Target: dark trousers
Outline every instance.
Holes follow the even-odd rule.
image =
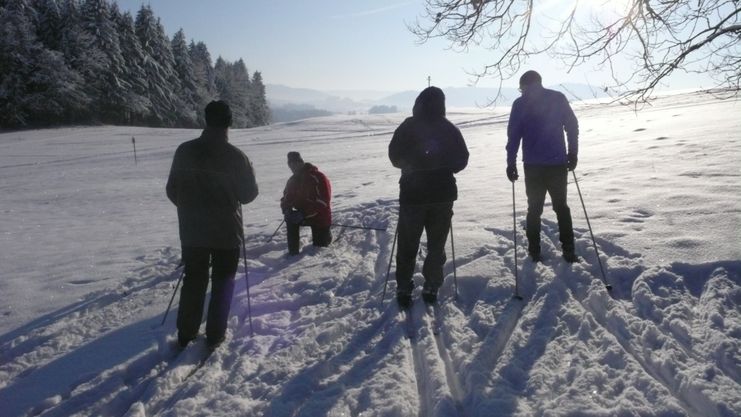
[[[230,249],[220,249],[193,247],[183,247],[182,252],[185,271],[181,293],[177,320],[178,336],[179,340],[184,341],[194,339],[197,335],[202,320],[205,297],[209,281],[209,263],[211,267],[211,298],[209,303],[206,328],[207,341],[214,343],[222,340],[225,335],[234,288],[234,278],[236,274],[240,255],[240,248]]]
[[[313,225],[297,224],[286,222],[287,230],[287,235],[288,249],[290,254],[298,254],[300,247],[300,228],[302,225],[311,227],[312,235],[312,242],[313,246],[326,247],[332,242],[332,235],[329,226],[324,227]]]
[[[570,209],[567,204],[567,183],[568,171],[566,165],[548,166],[541,166],[525,165],[524,170],[528,209],[526,223],[526,230],[529,252],[540,253],[541,216],[543,212],[546,192],[550,195],[553,208],[556,214],[559,228],[559,238],[562,244],[562,249],[574,249],[574,237]]]
[[[398,223],[398,248],[396,256],[396,278],[398,291],[405,292],[411,292],[413,288],[412,278],[416,263],[416,259],[422,231],[426,231],[428,252],[423,264],[423,274],[425,278],[425,286],[437,290],[443,283],[443,267],[446,260],[445,249],[446,240],[451,223],[453,202],[426,205],[401,205]]]

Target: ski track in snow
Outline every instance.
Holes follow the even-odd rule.
[[[581,264],[575,264],[573,268],[579,275],[558,271],[555,276],[561,276],[577,301],[598,325],[612,336],[625,352],[633,358],[644,370],[646,374],[665,387],[690,415],[705,417],[727,415],[731,410],[717,407],[716,399],[709,396],[703,385],[704,375],[690,375],[689,373],[702,367],[702,363],[698,363],[697,356],[690,348],[677,342],[679,338],[671,331],[658,326],[649,319],[638,314],[636,318],[630,318],[631,314],[626,311],[625,304],[612,299],[602,284],[594,264],[584,270]],[[557,253],[560,246],[557,237],[557,227],[551,223],[545,232],[550,238],[549,251]],[[738,392],[714,392],[713,394],[723,399],[723,404],[732,404],[738,396]],[[734,381],[723,375],[722,366],[713,378],[724,380],[724,385],[733,387]],[[655,357],[651,352],[657,347],[671,351],[669,358]],[[589,254],[588,243],[581,237],[581,253]],[[568,264],[561,263],[558,268],[562,270],[569,269]],[[690,323],[693,317],[686,317]]]
[[[553,317],[545,317],[559,305],[577,301],[587,323],[623,353],[613,353],[641,368],[644,382],[668,396],[667,404],[692,416],[728,416],[732,409],[719,409],[714,402],[721,398],[723,404],[734,404],[734,392],[713,391],[711,398],[695,375],[687,375],[677,365],[684,364],[689,371],[703,365],[697,353],[675,336],[676,330],[659,326],[621,297],[618,285],[614,299],[608,295],[597,275],[599,270],[584,231],[576,231],[582,262],[571,266],[560,261],[555,225],[545,220],[543,248],[547,258],[544,263],[521,262],[520,283],[523,300],[511,298],[512,284],[497,289],[492,326],[479,334],[480,350],[470,360],[456,353],[456,331],[449,324],[477,307],[453,300],[452,273],[448,273],[439,310],[444,321],[439,335],[433,335],[433,321],[417,294],[411,310],[414,338],[406,338],[403,316],[390,296],[382,307],[376,298],[385,277],[390,241],[383,232],[350,231],[342,233],[347,242],[338,247],[318,251],[307,247],[297,260],[284,258],[281,244],[263,244],[265,235],[250,240],[251,270],[255,339],[249,337],[243,284],[239,291],[225,347],[216,351],[201,368],[196,368],[205,350],[202,338],[176,356],[173,336],[158,331],[158,317],[146,321],[149,333],[157,335],[158,344],[133,360],[99,373],[82,376],[62,391],[34,405],[29,414],[51,416],[78,415],[115,415],[117,410],[129,410],[132,415],[175,415],[193,405],[191,400],[210,385],[241,385],[251,415],[295,416],[328,414],[350,386],[360,387],[376,371],[374,366],[397,367],[415,387],[406,409],[388,409],[389,415],[406,415],[407,409],[420,416],[457,416],[482,415],[482,401],[492,407],[492,398],[507,398],[498,381],[519,359],[506,353],[517,349],[512,339],[523,336],[522,316],[533,316],[554,337]],[[92,333],[106,330],[79,323],[110,323],[106,308],[151,295],[154,288],[158,297],[167,297],[178,277],[177,258],[172,251],[164,251],[161,259],[147,259],[156,266],[136,271],[146,282],[127,282],[113,295],[95,297],[63,314],[60,319],[32,329],[23,342],[39,348],[52,343],[59,333],[83,328]],[[511,254],[504,236],[494,229],[488,229],[502,245],[488,245],[457,260],[463,301],[469,299],[468,271],[499,270],[502,275],[510,273],[501,261]],[[347,279],[333,280],[334,287],[319,288],[331,293],[302,294],[303,300],[275,300],[274,285],[286,286],[286,282],[270,284],[281,276],[291,283],[284,294],[293,294],[307,283],[291,269],[295,265],[305,272],[333,263],[329,271],[346,271]],[[29,350],[15,340],[5,352],[3,371],[15,371],[14,378],[28,378],[57,358],[60,353],[40,348]],[[341,336],[352,325],[336,323],[333,319],[355,315],[365,323],[344,342]],[[304,308],[323,310],[313,324],[330,324],[326,329],[315,329],[297,313]],[[358,265],[332,256],[331,251],[342,252],[351,247],[361,248]],[[719,362],[713,379],[733,388],[735,375],[725,376],[726,364]],[[334,352],[294,341],[311,337],[328,344],[339,343]],[[35,357],[36,368],[17,371],[29,354],[46,354],[45,360]],[[672,365],[651,357],[658,344],[672,356]],[[280,364],[305,359],[306,363],[297,374]],[[495,384],[495,391],[480,390],[487,385],[475,382],[482,375]],[[389,202],[377,206],[378,215],[391,217]],[[342,296],[356,299],[360,309],[337,301]],[[368,255],[375,248],[383,255],[372,261]],[[229,370],[239,366],[248,368],[243,375]],[[344,403],[353,416],[363,412],[362,406],[354,410]],[[518,362],[518,371],[527,373],[528,367]],[[271,344],[256,341],[262,337],[273,339]],[[367,283],[352,282],[365,275]],[[388,292],[393,295],[393,278]]]
[[[440,329],[419,298],[419,287],[411,311],[411,329],[396,305],[393,267],[383,301],[381,297],[390,259],[398,202],[392,198],[357,203],[363,189],[378,186],[368,180],[343,195],[356,202],[335,208],[335,223],[387,227],[386,232],[333,227],[334,243],[328,248],[311,248],[304,230],[302,253],[286,258],[284,230],[270,240],[271,231],[247,234],[248,272],[240,262],[226,342],[200,365],[206,349],[203,336],[177,355],[175,345],[176,300],[163,327],[159,322],[181,274],[178,249],[166,247],[139,258],[117,287],[92,291],[77,301],[0,336],[0,408],[3,416],[183,416],[217,414],[278,417],[311,416],[586,416],[730,417],[741,415],[741,260],[654,265],[617,242],[630,231],[641,234],[652,220],[677,221],[668,213],[641,203],[616,215],[612,230],[595,231],[599,255],[613,291],[606,292],[588,230],[583,229],[577,200],[571,199],[579,264],[568,265],[560,257],[557,225],[544,213],[542,240],[545,262],[535,264],[526,257],[523,211],[518,211],[517,242],[520,300],[512,298],[514,286],[512,231],[467,221],[456,223],[457,251],[456,268],[459,296],[454,298],[453,263],[449,255],[438,310]],[[252,146],[365,138],[385,143],[393,120],[373,119],[349,130],[346,125],[310,127],[298,122],[284,126],[307,132],[297,141],[269,135]],[[462,129],[503,129],[507,117],[459,114],[457,122]],[[57,166],[106,159],[124,151],[51,159]],[[702,245],[702,236],[678,234],[662,240],[681,249]],[[619,204],[625,197],[621,185],[606,186],[608,204]],[[250,286],[253,335],[248,317],[245,276]],[[634,134],[654,134],[651,123],[631,129]],[[82,273],[67,283],[82,286],[93,282]],[[608,216],[609,208],[598,206],[593,221]],[[160,152],[171,147],[150,146],[150,152]],[[701,174],[687,171],[682,175],[692,180]],[[6,172],[24,165],[4,164]],[[420,287],[423,279],[419,272],[413,277]],[[672,141],[671,133],[654,140]],[[595,117],[609,110],[592,109]],[[684,196],[671,195],[680,204]],[[673,111],[684,109],[680,101]]]

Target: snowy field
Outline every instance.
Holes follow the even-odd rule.
[[[415,301],[409,327],[393,301],[393,266],[386,300],[381,300],[398,212],[398,173],[385,156],[392,132],[405,115],[336,116],[231,132],[231,141],[248,154],[256,169],[261,196],[246,208],[247,255],[254,335],[250,335],[244,269],[241,264],[226,343],[197,369],[206,344],[202,338],[179,355],[174,356],[176,302],[164,326],[159,326],[180,272],[176,212],[163,191],[176,145],[200,134],[194,130],[105,127],[70,128],[0,133],[0,416],[19,416],[465,416],[659,416],[728,417],[741,415],[741,102],[696,93],[664,97],[639,112],[621,106],[575,106],[582,127],[580,161],[576,172],[613,296],[606,292],[573,177],[568,191],[581,263],[572,266],[560,261],[555,214],[546,207],[543,232],[544,264],[534,264],[526,259],[524,181],[516,182],[518,276],[523,300],[512,299],[515,280],[511,184],[505,178],[506,109],[449,112],[449,118],[460,127],[471,151],[470,166],[458,176],[460,198],[454,207],[455,268],[449,244],[439,315],[443,323],[438,330],[419,299]],[[294,149],[326,173],[333,183],[335,223],[387,228],[386,232],[334,227],[335,244],[322,250],[307,246],[297,258],[285,258],[285,228],[269,241],[281,218],[278,202],[289,172],[284,155]],[[138,160],[135,165],[131,137],[136,138]],[[459,296],[454,298],[454,269]]]

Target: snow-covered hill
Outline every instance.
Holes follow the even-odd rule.
[[[612,294],[602,286],[600,269],[574,183],[569,190],[578,250],[584,261],[573,266],[560,262],[555,214],[544,214],[544,264],[533,264],[524,256],[524,183],[516,183],[519,300],[512,298],[515,282],[511,186],[504,174],[505,112],[450,113],[449,117],[461,128],[472,155],[469,167],[458,176],[460,198],[454,209],[454,258],[450,244],[437,320],[417,300],[408,324],[393,301],[393,262],[386,300],[382,300],[397,216],[397,171],[387,162],[386,145],[403,115],[339,116],[231,132],[231,141],[249,154],[255,166],[262,195],[246,209],[247,263],[253,326],[249,326],[244,264],[240,268],[226,343],[199,367],[204,340],[174,355],[176,302],[164,325],[159,325],[181,272],[175,210],[164,196],[164,185],[174,149],[180,142],[198,136],[198,131],[115,127],[69,128],[0,134],[0,273],[0,416],[203,416],[723,416],[741,416],[741,122],[738,101],[718,101],[701,93],[664,97],[640,112],[617,106],[577,107],[582,129],[580,164],[576,172]],[[270,239],[280,221],[278,201],[289,172],[284,160],[287,151],[298,150],[333,180],[335,223],[383,228],[387,231],[333,227],[335,242],[327,249],[304,248],[298,257],[286,258],[284,229]],[[131,136],[136,138],[137,164],[133,156]]]

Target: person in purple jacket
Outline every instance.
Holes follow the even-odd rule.
[[[540,237],[541,221],[546,192],[550,195],[553,208],[557,216],[563,258],[570,264],[579,260],[575,252],[571,214],[567,202],[567,181],[568,171],[576,168],[578,157],[578,121],[565,96],[562,93],[542,87],[542,77],[535,71],[524,72],[519,81],[522,96],[515,100],[512,106],[508,124],[507,161],[507,178],[513,182],[519,179],[516,162],[517,154],[522,141],[524,174],[528,208],[526,223],[526,231],[528,242],[528,251],[534,263],[541,261]]]

